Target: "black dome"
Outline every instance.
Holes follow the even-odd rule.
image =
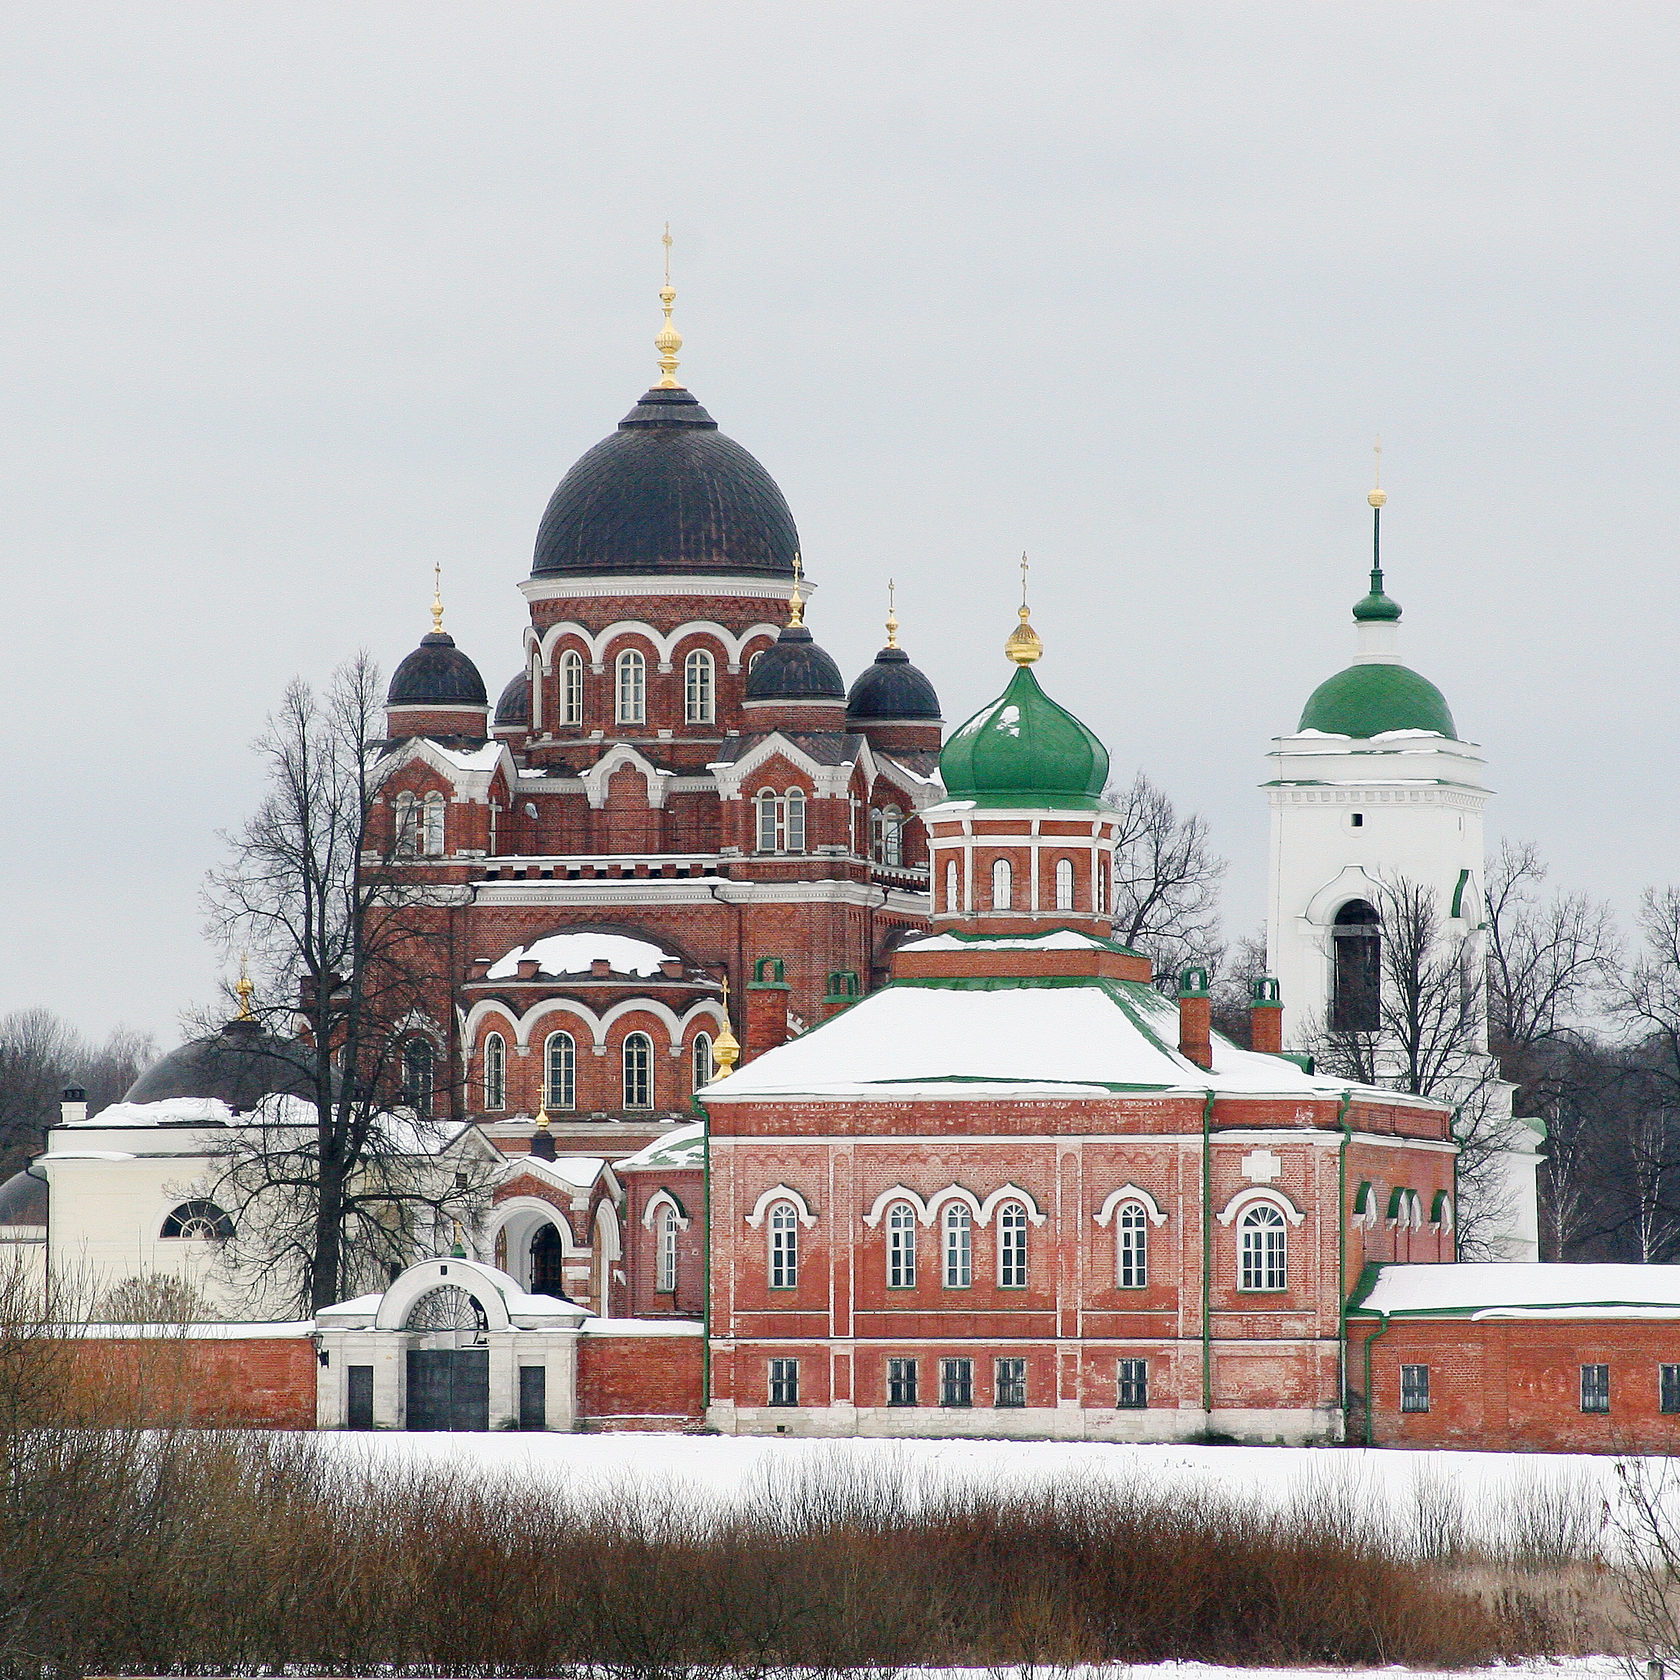
[[[777,485],[753,455],[725,436],[688,390],[650,389],[614,433],[579,458],[550,498],[537,537],[532,576],[575,574],[743,574],[790,580],[799,537],[790,511]]]
[[[927,677],[911,663],[903,649],[888,646],[881,649],[872,665],[859,676],[846,696],[848,721],[943,721],[936,691]]]
[[[25,1171],[21,1171],[0,1184],[0,1226],[27,1227],[45,1227],[48,1221],[49,1199],[48,1186],[45,1181]]]
[[[507,683],[499,698],[494,716],[494,726],[500,728],[512,728],[530,725],[532,715],[531,687],[529,671],[522,670]]]
[[[310,1053],[305,1045],[288,1043],[270,1035],[255,1021],[234,1019],[213,1036],[191,1041],[151,1065],[130,1087],[123,1100],[132,1103],[152,1103],[178,1098],[215,1098],[241,1114],[254,1110],[264,1097],[277,1092],[311,1099],[315,1093],[307,1071]]]
[[[452,637],[445,631],[428,632],[418,647],[399,664],[388,689],[388,705],[463,706],[483,706],[487,699],[485,684],[475,664],[457,648]]]
[[[745,700],[842,701],[845,693],[842,677],[833,658],[815,642],[807,626],[790,624],[781,631],[778,641],[762,652],[753,664],[746,681]]]

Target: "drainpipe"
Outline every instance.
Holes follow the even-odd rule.
[[[1347,1385],[1346,1242],[1346,1158],[1352,1135],[1348,1115],[1353,1097],[1352,1090],[1345,1090],[1341,1098],[1337,1121],[1342,1134],[1338,1155],[1338,1333],[1340,1402],[1345,1413]]]
[[[1382,1314],[1382,1326],[1367,1338],[1364,1350],[1365,1410],[1365,1445],[1368,1449],[1374,1446],[1373,1426],[1374,1422],[1374,1392],[1372,1378],[1372,1348],[1374,1343],[1392,1327],[1389,1314]]]
[[[702,1338],[702,1421],[709,1419],[711,1362],[710,1354],[711,1254],[710,1114],[702,1106],[705,1129],[703,1136],[703,1207],[704,1229],[703,1245]]]
[[[1211,1118],[1217,1093],[1210,1088],[1204,1103],[1201,1132],[1202,1138],[1201,1172],[1202,1182],[1202,1241],[1201,1290],[1202,1312],[1202,1384],[1203,1406],[1207,1429],[1211,1434],[1213,1401],[1211,1366],[1211,1231],[1212,1215],[1211,1192]]]
[[[1461,1107],[1454,1107],[1449,1126],[1449,1139],[1455,1146],[1452,1158],[1452,1223],[1453,1261],[1459,1261],[1459,1165],[1461,1156],[1457,1144],[1457,1128]]]

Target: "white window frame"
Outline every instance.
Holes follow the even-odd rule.
[[[1075,885],[1073,860],[1064,857],[1057,861],[1055,867],[1055,910],[1060,911],[1074,911]]]
[[[755,797],[756,823],[756,852],[766,855],[774,855],[782,850],[784,812],[783,797],[771,789],[762,789]]]
[[[1280,1209],[1267,1201],[1251,1203],[1237,1218],[1239,1257],[1239,1289],[1246,1293],[1281,1293],[1288,1289],[1288,1222]]]
[[[685,658],[685,723],[708,725],[715,723],[715,663],[711,654],[704,650],[693,650]]]
[[[953,1201],[946,1206],[941,1220],[944,1284],[946,1288],[968,1288],[972,1286],[973,1214],[965,1202]]]
[[[416,796],[410,792],[401,792],[394,799],[394,814],[393,849],[396,857],[413,858],[419,850],[420,812]]]
[[[421,844],[424,855],[428,857],[441,857],[445,849],[445,828],[446,814],[444,797],[441,793],[434,791],[425,795],[422,807],[423,812],[421,834]]]
[[[502,1111],[506,1106],[506,1042],[501,1032],[491,1032],[485,1039],[483,1073],[483,1097],[485,1112]]]
[[[544,1045],[543,1077],[544,1081],[543,1106],[547,1111],[566,1112],[576,1108],[576,1040],[569,1031],[557,1030],[548,1035]],[[555,1058],[558,1053],[560,1060],[558,1081]]]
[[[1116,1287],[1124,1289],[1142,1289],[1148,1287],[1148,1232],[1151,1221],[1148,1209],[1141,1200],[1130,1200],[1121,1204],[1115,1213],[1116,1253]]]
[[[1009,860],[1000,858],[993,861],[991,872],[992,882],[991,905],[992,911],[1010,911],[1013,907],[1013,872]]]
[[[637,649],[627,649],[619,653],[615,662],[615,722],[621,725],[646,725],[647,664],[645,656]]]
[[[903,867],[903,843],[904,813],[895,805],[889,805],[882,810],[882,862],[889,867]]]
[[[713,1058],[713,1040],[710,1034],[702,1032],[696,1035],[691,1048],[692,1089],[698,1091],[711,1082],[715,1069]]]
[[[888,1238],[888,1288],[912,1289],[916,1287],[917,1236],[918,1218],[916,1210],[909,1202],[899,1201],[892,1204],[886,1215]]]
[[[770,1288],[781,1290],[797,1289],[799,1258],[799,1209],[793,1201],[784,1199],[775,1203],[768,1211],[766,1222],[768,1249],[768,1276]]]
[[[956,859],[949,859],[946,864],[945,877],[945,908],[948,913],[953,914],[958,912],[959,877]]]
[[[795,787],[787,790],[783,807],[782,822],[782,843],[781,850],[789,854],[803,854],[806,850],[806,797],[802,789]]]
[[[997,1211],[998,1280],[1000,1288],[1025,1289],[1029,1283],[1028,1210],[1022,1203],[1011,1200],[1003,1204]]]
[[[679,1216],[675,1207],[667,1203],[660,1212],[656,1262],[656,1290],[661,1293],[674,1294],[677,1286]]]
[[[653,1066],[653,1046],[651,1036],[641,1030],[626,1034],[621,1050],[623,1081],[623,1107],[627,1110],[644,1111],[654,1109]]]
[[[559,707],[558,727],[580,727],[583,721],[583,658],[576,649],[568,649],[560,656]]]

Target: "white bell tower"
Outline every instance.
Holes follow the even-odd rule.
[[[1468,940],[1471,960],[1480,960],[1483,945],[1485,762],[1477,745],[1461,740],[1441,690],[1399,660],[1400,606],[1385,593],[1380,551],[1380,518],[1387,497],[1378,484],[1368,498],[1373,514],[1373,558],[1369,593],[1353,608],[1357,646],[1353,663],[1315,689],[1293,734],[1273,739],[1266,790],[1270,806],[1267,966],[1280,983],[1286,1046],[1306,1048],[1323,1032],[1377,1033],[1383,985],[1382,918],[1386,890],[1402,880],[1432,888],[1445,920],[1444,935]],[[1538,1258],[1534,1173],[1539,1139],[1530,1126],[1513,1121],[1507,1131],[1502,1259]],[[1478,1079],[1480,1101],[1509,1116],[1511,1086]],[[1486,1051],[1485,1016],[1476,1045]]]

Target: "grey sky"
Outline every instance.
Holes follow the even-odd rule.
[[[1263,916],[1265,746],[1353,650],[1348,610],[1365,585],[1371,435],[1384,434],[1389,589],[1405,606],[1403,656],[1436,681],[1493,766],[1492,830],[1537,839],[1561,883],[1594,888],[1629,910],[1643,885],[1675,879],[1674,518],[1679,15],[1671,5],[1279,4],[1129,6],[175,5],[12,5],[0,25],[0,546],[8,631],[0,1007],[42,1002],[99,1031],[121,1020],[174,1036],[178,1010],[213,995],[218,956],[199,936],[198,882],[259,790],[248,742],[294,672],[317,678],[363,643],[390,669],[426,629],[432,562],[442,561],[450,627],[496,693],[515,667],[532,538],[552,485],[653,378],[660,224],[672,220],[684,380],[785,489],[819,590],[810,621],[849,675],[874,655],[891,573],[907,642],[957,722],[1003,685],[1019,550],[1030,550],[1046,687],[1211,824],[1231,863],[1226,923],[1243,933]]]

